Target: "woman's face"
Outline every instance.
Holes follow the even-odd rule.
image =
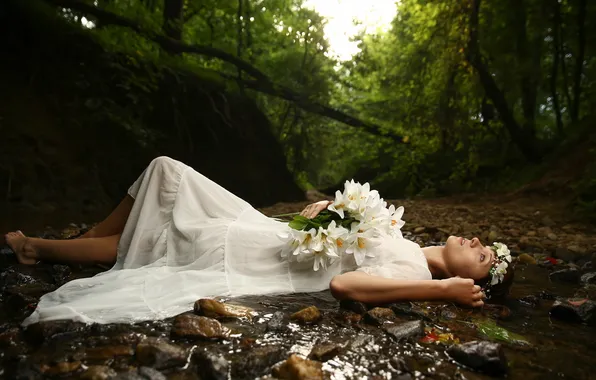
[[[449,272],[456,276],[478,280],[487,277],[494,261],[494,252],[490,248],[485,246],[480,243],[479,239],[475,237],[470,240],[461,237],[451,236],[447,240],[444,253],[444,257],[447,268]]]

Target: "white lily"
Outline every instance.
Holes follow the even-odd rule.
[[[340,253],[346,249],[346,242],[349,232],[349,230],[341,226],[337,226],[336,221],[332,220],[327,229],[326,241],[329,245],[336,253]]]
[[[388,209],[389,215],[389,228],[388,232],[392,237],[404,238],[401,232],[401,228],[405,223],[401,218],[404,212],[404,207],[400,206],[396,209],[394,205],[390,205]]]
[[[340,257],[337,254],[334,249],[334,245],[328,242],[328,231],[319,226],[318,232],[312,240],[310,248],[310,252],[314,260],[313,266],[313,270],[317,272],[321,266],[325,271],[327,267],[327,263],[332,263]]]
[[[287,257],[290,252],[292,256],[298,255],[307,248],[308,242],[305,240],[312,238],[312,234],[306,231],[291,229],[291,228],[287,231],[278,233],[277,236],[282,240],[287,242],[287,244],[282,251],[281,254],[282,257]]]
[[[344,212],[347,206],[347,202],[346,198],[343,193],[342,193],[338,190],[336,193],[335,199],[333,203],[329,205],[327,209],[331,211],[336,212],[343,220],[344,216]]]
[[[357,265],[361,265],[367,255],[369,257],[375,257],[371,250],[371,249],[379,245],[379,241],[371,240],[375,237],[376,233],[374,228],[363,229],[367,227],[361,223],[352,223],[352,230],[350,234],[349,246],[346,250],[346,253],[353,254]]]

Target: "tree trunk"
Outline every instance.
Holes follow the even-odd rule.
[[[561,22],[560,5],[558,0],[552,0],[553,6],[553,62],[550,80],[551,94],[553,101],[553,106],[556,117],[558,135],[563,136],[563,124],[560,107],[557,89],[557,84],[559,61],[560,54],[559,50],[560,38],[560,26]]]
[[[183,11],[184,0],[164,0],[163,17],[163,23],[162,28],[166,36],[177,41],[182,41]]]
[[[468,61],[475,69],[486,94],[491,100],[497,110],[502,121],[509,133],[512,140],[529,161],[537,162],[539,159],[534,134],[522,129],[515,119],[503,93],[499,88],[485,64],[478,45],[478,31],[480,6],[481,0],[472,0],[470,14],[470,32],[466,57]]]
[[[578,28],[578,49],[573,76],[573,101],[571,109],[571,119],[574,124],[579,120],[579,113],[581,93],[581,79],[583,70],[585,51],[586,40],[585,33],[585,24],[587,0],[579,0],[578,19],[577,18]]]

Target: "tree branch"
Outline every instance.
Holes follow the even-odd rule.
[[[218,49],[207,46],[194,44],[191,46],[146,29],[131,20],[108,11],[103,10],[76,0],[43,0],[54,5],[79,11],[93,16],[101,21],[103,25],[111,24],[128,28],[156,43],[169,53],[192,53],[217,58],[234,65],[256,79],[252,80],[233,78],[223,73],[219,73],[222,77],[236,81],[245,86],[256,91],[293,102],[299,107],[309,112],[330,118],[351,126],[363,128],[368,132],[374,135],[390,138],[397,142],[403,143],[403,137],[392,132],[386,131],[380,126],[368,123],[327,106],[308,100],[308,96],[300,94],[282,86],[276,85],[262,72],[250,64],[235,56]]]

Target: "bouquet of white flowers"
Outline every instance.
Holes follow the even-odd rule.
[[[344,254],[352,254],[357,265],[361,265],[366,256],[374,257],[373,248],[381,243],[373,239],[385,233],[395,237],[403,237],[400,230],[404,223],[401,219],[404,211],[403,207],[396,208],[392,205],[388,207],[386,202],[382,199],[376,190],[370,190],[370,186],[367,182],[363,185],[347,180],[343,192],[337,191],[333,202],[313,219],[309,219],[299,215],[289,222],[289,232],[277,235],[289,243],[282,253],[283,257],[293,258],[300,262],[313,259],[313,269],[317,272],[321,266],[325,269]]]

